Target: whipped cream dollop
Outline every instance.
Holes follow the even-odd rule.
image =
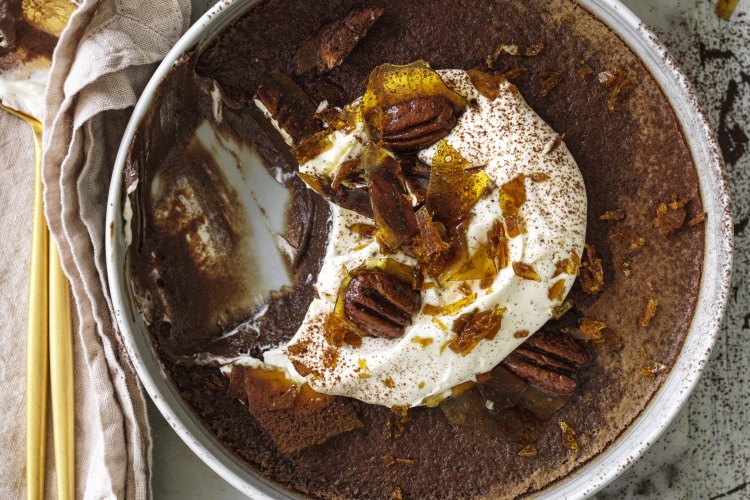
[[[476,299],[450,314],[432,315],[419,311],[399,339],[364,337],[360,346],[331,347],[324,337],[326,318],[333,312],[341,285],[349,273],[372,259],[384,258],[379,243],[352,230],[356,224],[372,224],[372,220],[331,203],[331,230],[324,263],[315,283],[317,293],[298,331],[288,344],[264,353],[264,364],[285,370],[292,380],[308,384],[318,392],[355,398],[368,403],[389,406],[415,406],[428,404],[450,395],[452,388],[493,369],[529,335],[543,327],[573,285],[575,274],[560,273],[555,264],[583,253],[585,236],[587,201],[583,179],[575,161],[556,132],[532,110],[511,82],[501,82],[499,96],[491,101],[475,88],[468,74],[461,70],[438,70],[446,85],[471,103],[444,140],[464,157],[472,167],[481,167],[496,186],[472,207],[466,238],[470,255],[487,241],[487,233],[495,221],[503,219],[500,202],[500,187],[524,174],[526,200],[518,210],[526,231],[509,240],[509,261],[531,265],[541,279],[537,282],[517,275],[511,265],[500,270],[489,287],[480,288],[480,281],[448,282],[445,287],[435,286],[422,291],[422,305],[446,306],[476,295]],[[482,311],[505,307],[499,332],[491,339],[482,339],[469,353],[458,353],[446,347],[454,336],[453,325],[461,315],[476,310]],[[346,132],[336,131],[329,137],[333,147],[299,167],[301,172],[329,176],[343,162],[359,155],[369,139],[363,125]],[[417,153],[420,159],[430,165],[438,151],[437,143]],[[408,265],[416,264],[412,257],[398,250],[387,257]],[[294,369],[293,361],[312,369],[315,374],[303,377]],[[562,279],[563,293],[551,294],[549,289]],[[304,349],[288,349],[292,346],[304,346]]]

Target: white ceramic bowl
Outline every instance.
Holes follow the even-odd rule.
[[[593,494],[626,470],[660,436],[687,400],[707,361],[719,330],[730,285],[732,250],[732,230],[730,206],[719,149],[707,120],[688,82],[664,47],[633,13],[616,0],[578,0],[581,4],[619,35],[640,58],[659,83],[672,105],[683,129],[699,174],[703,204],[707,214],[704,264],[697,307],[681,354],[668,377],[646,408],[625,432],[602,453],[568,476],[536,494],[536,498],[584,498]],[[163,368],[153,348],[149,334],[131,302],[124,272],[125,248],[123,238],[122,199],[123,170],[128,150],[138,125],[152,103],[157,86],[180,56],[196,46],[200,48],[254,4],[257,0],[223,0],[198,20],[173,48],[156,71],[135,108],[123,138],[114,168],[109,194],[106,223],[106,250],[109,287],[118,323],[126,348],[146,390],[169,423],[193,451],[222,477],[242,492],[254,498],[295,498],[295,495],[257,473],[223,446],[204,426],[183,400]]]

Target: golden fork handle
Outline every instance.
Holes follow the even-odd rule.
[[[74,416],[72,331],[70,302],[68,281],[63,272],[57,247],[54,241],[49,241],[49,332],[50,378],[52,414],[52,423],[54,435],[57,488],[57,496],[59,500],[72,500],[74,496]]]
[[[43,188],[41,180],[42,146],[42,125],[36,119],[0,104],[1,108],[25,120],[33,131],[35,154],[31,262],[28,308],[27,331],[26,421],[27,437],[27,500],[41,500],[44,496],[48,375],[51,368],[52,415],[55,447],[55,459],[57,475],[57,495],[60,500],[71,500],[74,496],[74,415],[72,332],[69,285],[62,270],[56,245],[48,239],[48,230],[43,209]]]
[[[26,375],[26,423],[27,441],[26,467],[27,499],[32,500],[43,499],[45,467],[48,370],[48,232],[43,210],[43,191],[41,179],[42,144],[42,127],[39,122],[27,116],[14,113],[27,121],[32,128],[35,148],[34,187],[30,281],[29,288],[27,330]]]

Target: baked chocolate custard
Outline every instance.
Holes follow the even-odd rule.
[[[576,3],[568,1],[270,1],[260,2],[204,48],[183,56],[165,80],[131,147],[125,176],[127,264],[133,295],[165,367],[188,404],[223,443],[256,470],[290,490],[313,497],[380,498],[518,497],[544,488],[606,449],[646,406],[678,356],[696,304],[703,254],[703,213],[695,167],[671,106],[651,75],[618,37]]]

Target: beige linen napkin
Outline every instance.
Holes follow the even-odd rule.
[[[132,366],[122,352],[109,301],[103,251],[106,199],[114,157],[133,105],[155,67],[190,24],[190,0],[85,0],[72,18],[56,49],[47,97],[44,159],[45,207],[54,242],[57,241],[74,300],[74,362],[76,445],[76,498],[150,498],[151,444],[144,397]],[[33,169],[33,145],[27,125],[3,112],[0,116],[0,311],[5,313],[0,324],[0,397],[0,416],[3,426],[0,436],[0,498],[22,498],[25,494],[24,361]],[[54,496],[52,441],[49,435],[47,470],[47,497]]]

